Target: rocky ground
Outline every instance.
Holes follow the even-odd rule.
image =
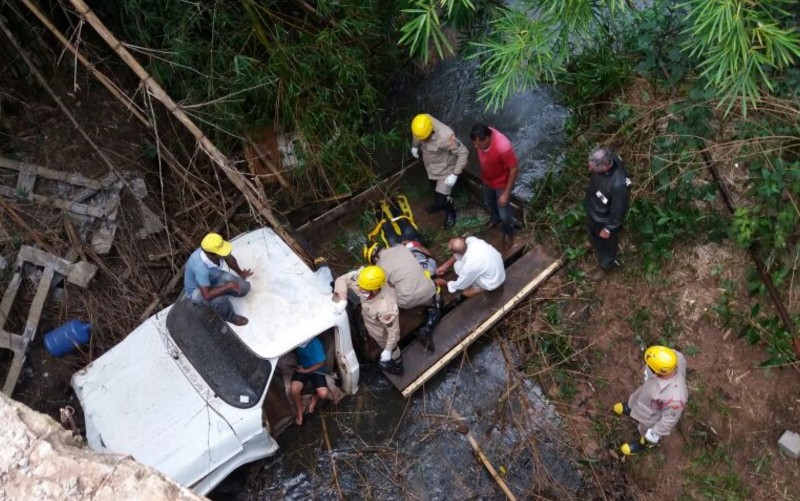
[[[129,457],[96,453],[85,448],[81,438],[66,430],[54,420],[0,394],[0,418],[3,422],[0,437],[4,445],[0,457],[0,499],[35,499],[43,501],[58,501],[68,499],[110,499],[127,500],[146,499],[154,501],[192,501],[201,499],[190,491],[176,484],[151,468],[139,464]]]

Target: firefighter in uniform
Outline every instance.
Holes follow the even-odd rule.
[[[398,345],[400,335],[399,322],[399,312],[395,290],[391,285],[386,283],[386,273],[378,266],[371,265],[338,277],[334,285],[334,302],[346,302],[348,289],[357,294],[360,298],[362,318],[367,332],[375,341],[382,350],[380,357],[379,364],[382,370],[398,375],[403,373],[403,367],[401,355]]]
[[[439,212],[444,210],[446,214],[444,229],[450,229],[456,222],[456,211],[452,195],[452,190],[459,176],[467,165],[468,155],[468,150],[455,135],[452,129],[431,116],[427,114],[417,114],[410,125],[413,137],[411,152],[415,158],[419,158],[420,152],[429,179],[435,182],[434,204],[428,208],[428,212]]]
[[[688,392],[686,384],[686,359],[680,352],[664,346],[651,346],[645,351],[644,358],[646,365],[644,373],[645,381],[629,398],[627,402],[617,402],[613,409],[616,414],[630,416],[638,422],[639,439],[624,444],[619,448],[624,455],[636,454],[657,444],[661,438],[668,435],[676,425],[688,403]]]
[[[431,306],[436,292],[436,287],[415,256],[415,247],[408,247],[404,244],[395,245],[389,248],[384,248],[378,242],[364,248],[364,258],[370,264],[378,265],[385,272],[387,281],[395,288],[398,307],[402,309],[409,309],[421,306]]]
[[[363,256],[368,264],[378,265],[385,271],[387,282],[395,288],[398,307],[405,310],[421,306],[427,306],[427,316],[426,323],[417,331],[417,335],[427,349],[434,350],[431,337],[433,329],[441,317],[442,299],[432,278],[436,270],[436,263],[427,249],[418,242],[414,241],[407,241],[385,249],[380,243],[374,243],[363,248]]]
[[[605,147],[598,147],[589,155],[588,164],[591,175],[584,201],[584,206],[587,216],[587,228],[592,246],[596,252],[600,268],[593,278],[602,278],[605,272],[621,265],[617,257],[619,237],[629,206],[629,193],[631,182],[622,160]]]

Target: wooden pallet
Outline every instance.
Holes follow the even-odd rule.
[[[86,288],[96,272],[96,266],[87,262],[73,263],[33,247],[23,246],[18,253],[14,268],[15,272],[0,304],[0,349],[4,348],[13,352],[13,358],[5,379],[2,392],[10,396],[21,373],[30,341],[34,339],[45,303],[55,279],[59,274],[69,282]],[[25,263],[44,268],[38,284],[35,295],[30,307],[24,328],[22,333],[13,333],[5,330],[6,321],[17,296],[22,281]]]
[[[562,259],[555,260],[546,255],[540,248],[533,248],[507,268],[507,281],[498,289],[466,300],[445,316],[437,326],[433,335],[435,350],[431,352],[426,350],[420,341],[416,340],[403,350],[404,375],[400,376],[385,373],[388,379],[407,397],[417,390],[479,337],[485,333],[564,264]]]
[[[0,167],[18,172],[18,177],[15,187],[0,185],[0,196],[25,200],[53,207],[84,216],[99,218],[106,217],[110,210],[114,209],[116,204],[110,204],[106,206],[93,206],[81,203],[98,191],[108,188],[116,181],[116,176],[107,187],[100,181],[88,178],[78,174],[70,174],[27,163],[0,157]],[[41,178],[70,184],[74,186],[83,188],[73,200],[67,200],[57,196],[48,196],[35,193],[37,178]],[[114,201],[118,203],[118,198]]]

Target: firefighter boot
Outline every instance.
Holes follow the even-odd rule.
[[[626,416],[630,416],[631,410],[626,402],[618,402],[613,405],[613,410],[617,415]]]
[[[426,213],[437,213],[445,210],[446,205],[448,196],[435,192],[434,195],[434,203],[426,208]]]
[[[404,370],[403,366],[402,357],[395,360],[392,360],[388,362],[379,361],[379,365],[382,370],[389,373],[399,376],[403,374]]]
[[[443,227],[446,230],[451,228],[456,224],[457,215],[455,205],[452,196],[448,196],[444,199],[446,200],[445,208],[446,214],[446,218]]]
[[[635,440],[630,442],[625,443],[620,447],[620,451],[625,455],[628,456],[637,454],[647,450],[655,446],[655,444],[648,443],[645,437],[640,437],[638,441]]]
[[[435,305],[427,308],[427,317],[426,324],[419,329],[417,336],[420,340],[426,350],[431,352],[435,351],[435,346],[432,337],[434,328],[438,323],[441,318],[441,300],[437,293],[437,299],[434,304]]]

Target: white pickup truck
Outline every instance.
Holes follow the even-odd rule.
[[[238,466],[275,454],[277,447],[267,417],[277,407],[289,405],[282,377],[275,377],[279,358],[303,343],[321,334],[331,368],[338,374],[340,387],[346,395],[358,391],[359,365],[353,348],[347,313],[334,311],[330,282],[313,272],[272,230],[264,228],[233,238],[233,252],[242,268],[252,268],[251,291],[245,298],[232,298],[236,312],[250,319],[246,326],[238,327],[225,323],[210,310],[182,299],[151,317],[129,334],[123,341],[74,375],[71,382],[84,411],[88,446],[97,451],[130,455],[136,460],[153,467],[199,494],[206,494]]]

